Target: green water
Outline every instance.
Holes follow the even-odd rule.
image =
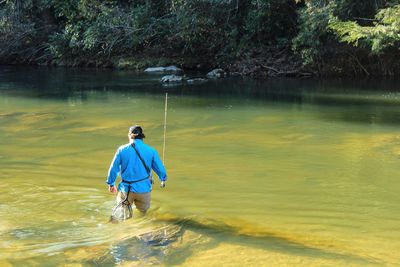
[[[400,89],[396,82],[328,82],[281,80],[252,81],[232,79],[185,87],[162,87],[157,83],[158,76],[141,75],[126,72],[0,67],[0,266],[316,266],[400,266],[400,163]],[[164,108],[164,94],[169,91],[168,120],[165,161],[169,177],[166,189],[154,186],[151,210],[147,216],[116,224],[107,223],[115,197],[108,192],[104,182],[110,162],[117,147],[127,142],[126,131],[131,124],[141,123],[147,136],[145,141],[162,152]]]

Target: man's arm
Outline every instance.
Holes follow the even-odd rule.
[[[120,172],[120,163],[121,165],[120,159],[121,161],[120,156],[119,149],[118,149],[114,156],[114,157],[110,165],[106,182],[108,184],[110,188],[109,189],[115,186],[115,182],[119,172]]]
[[[156,173],[162,183],[162,186],[165,185],[165,181],[167,180],[167,176],[165,168],[157,152],[157,151],[154,150],[152,165],[152,168]]]

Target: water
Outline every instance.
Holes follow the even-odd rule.
[[[396,82],[327,82],[284,80],[255,81],[232,79],[185,87],[161,87],[157,81],[159,76],[141,75],[128,72],[0,67],[0,266],[11,266],[178,266],[400,266],[400,195],[397,191],[400,187],[400,89]],[[148,215],[117,224],[107,223],[115,198],[108,193],[104,182],[109,164],[117,147],[127,141],[127,129],[131,124],[140,123],[144,128],[147,142],[162,154],[164,110],[164,94],[169,91],[169,103],[166,162],[169,178],[166,189],[155,186],[152,196],[152,207]]]

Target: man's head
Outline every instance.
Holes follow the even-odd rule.
[[[130,139],[141,139],[145,138],[145,135],[143,133],[143,129],[138,125],[134,125],[129,128],[128,135]]]

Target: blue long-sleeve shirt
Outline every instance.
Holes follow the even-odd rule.
[[[143,180],[138,182],[128,184],[121,182],[118,186],[118,190],[124,192],[131,191],[137,193],[146,193],[152,191],[152,186],[149,179],[144,179],[150,176],[131,144],[131,143],[120,146],[116,152],[109,169],[106,183],[113,186],[119,173],[123,181],[133,182],[139,180]],[[135,147],[139,153],[148,168],[154,170],[161,181],[165,181],[167,178],[166,171],[156,150],[143,142],[141,139],[134,139]]]

